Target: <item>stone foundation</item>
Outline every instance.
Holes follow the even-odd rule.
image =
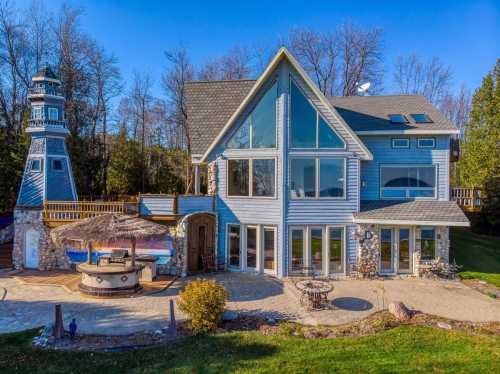
[[[21,269],[25,267],[25,250],[26,232],[30,229],[34,230],[39,234],[38,247],[38,269],[43,271],[54,269],[69,269],[70,265],[64,248],[59,248],[55,247],[50,237],[50,229],[43,224],[42,208],[21,208],[17,207],[14,212],[14,228],[13,259],[13,264],[16,269]]]

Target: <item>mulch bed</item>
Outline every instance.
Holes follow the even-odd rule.
[[[379,311],[363,319],[349,324],[334,326],[318,326],[302,325],[297,323],[285,321],[270,323],[268,319],[250,316],[239,316],[236,320],[223,322],[215,333],[222,333],[234,331],[258,331],[265,335],[290,335],[303,337],[307,339],[328,339],[349,336],[362,336],[371,335],[404,325],[439,328],[464,332],[470,334],[500,335],[500,322],[477,323],[452,320],[432,315],[417,312],[409,321],[402,322],[397,320],[394,316],[387,311]],[[108,351],[112,352],[137,349],[170,343],[184,337],[192,336],[193,334],[188,322],[179,322],[177,326],[177,333],[174,337],[166,330],[133,334],[125,336],[109,336],[91,335],[77,336],[73,339],[66,337],[50,346],[51,349],[77,351]]]

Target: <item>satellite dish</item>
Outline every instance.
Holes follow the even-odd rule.
[[[371,84],[370,82],[368,82],[361,84],[357,89],[358,93],[364,93],[370,88]]]

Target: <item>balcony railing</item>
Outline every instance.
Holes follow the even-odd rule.
[[[457,202],[457,204],[467,211],[479,211],[481,207],[481,190],[477,188],[451,188],[451,199]]]
[[[39,127],[52,126],[56,126],[65,127],[65,121],[56,120],[40,119],[30,119],[29,122],[30,127]]]
[[[46,223],[54,225],[76,221],[111,213],[126,214],[138,214],[137,203],[135,202],[129,202],[121,201],[117,202],[75,201],[45,201],[44,203],[43,218]]]
[[[38,95],[43,94],[57,96],[62,96],[62,92],[58,88],[52,87],[33,87],[29,88],[29,95]]]

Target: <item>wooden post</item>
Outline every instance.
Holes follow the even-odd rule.
[[[176,326],[175,314],[174,309],[174,302],[171,298],[169,301],[170,313],[170,319],[169,332],[171,336],[175,337],[177,333]]]
[[[132,267],[135,267],[136,251],[136,239],[137,238],[133,237],[131,239],[131,251],[132,261],[131,263]]]
[[[199,195],[200,193],[200,166],[199,164],[195,164],[194,176],[195,180],[195,189],[194,193],[195,195]]]
[[[92,261],[92,252],[93,254],[92,247],[92,243],[93,242],[89,241],[87,243],[87,250],[88,258],[87,262],[90,266],[93,262]]]
[[[55,308],[55,321],[54,325],[53,336],[57,339],[61,339],[64,335],[64,329],[63,322],[61,305],[56,303]]]
[[[176,215],[178,214],[178,198],[179,194],[176,192],[174,195],[173,205],[172,210],[173,210],[173,214]]]

